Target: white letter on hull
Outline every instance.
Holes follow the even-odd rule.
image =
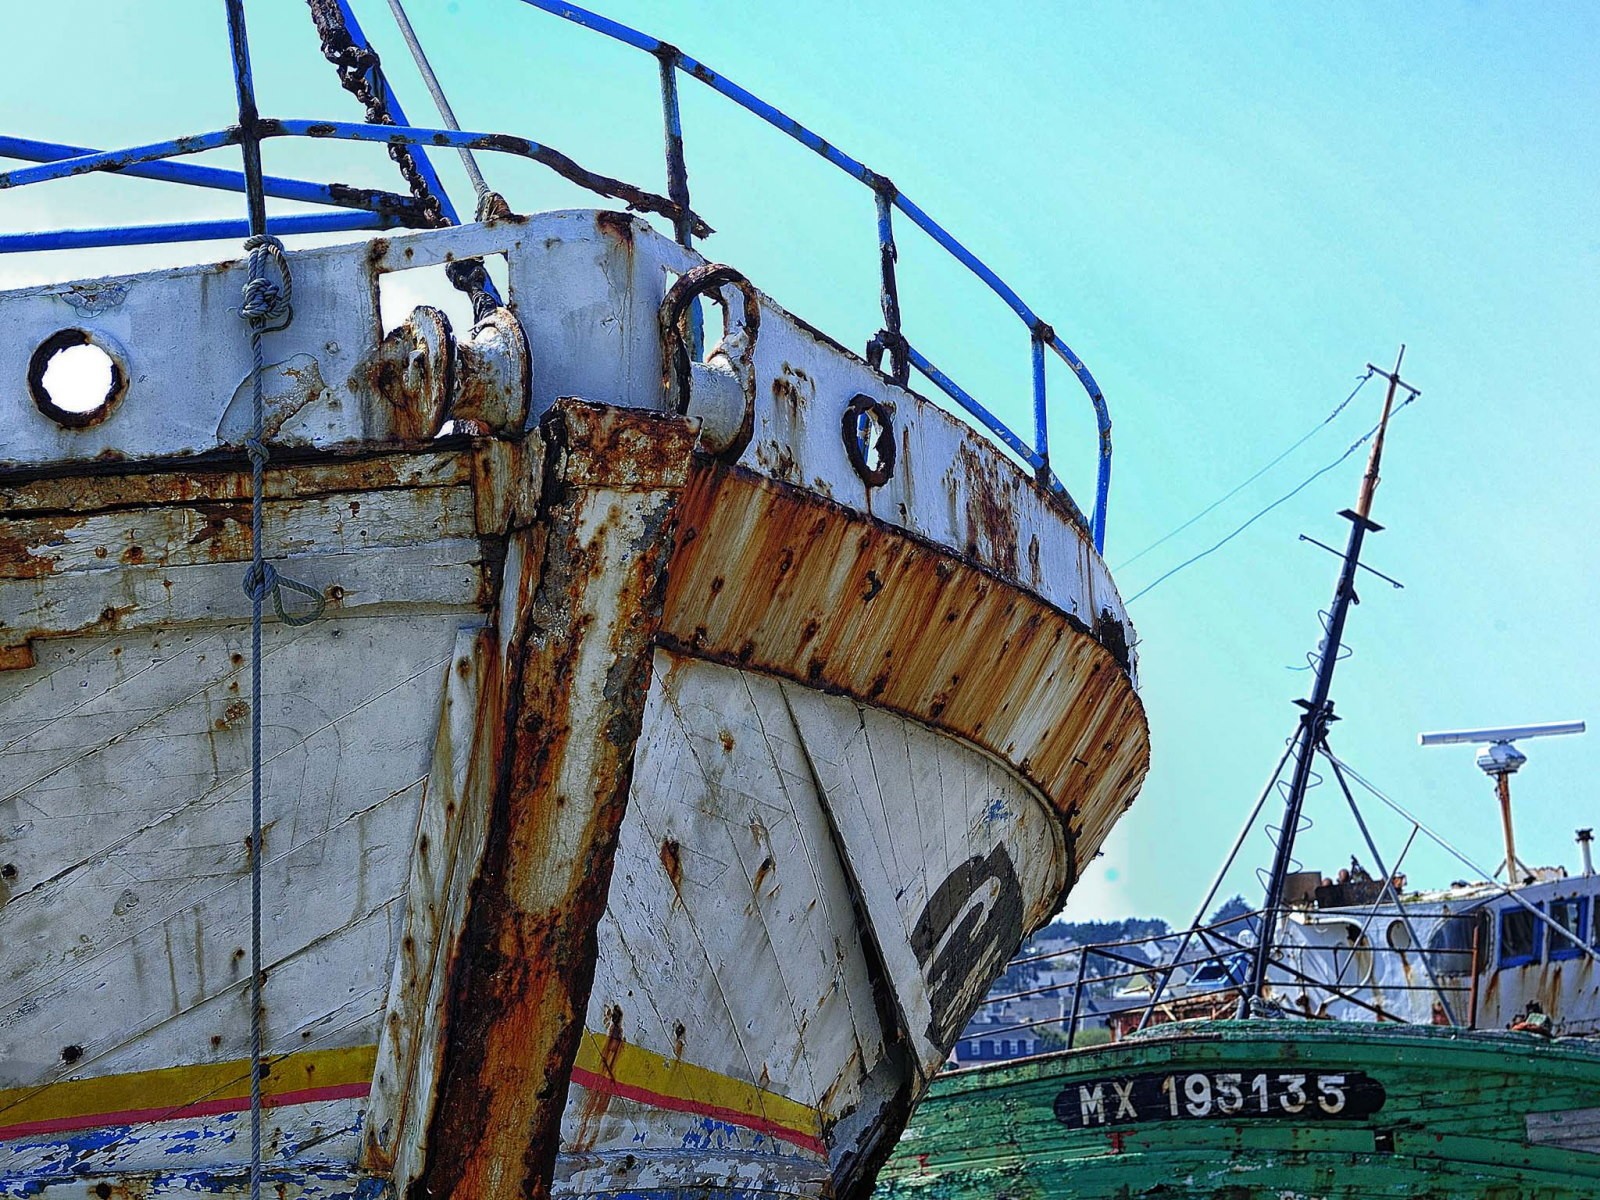
[[[1102,1086],[1097,1083],[1092,1090],[1086,1087],[1079,1086],[1080,1113],[1082,1122],[1087,1127],[1091,1122],[1091,1113],[1095,1124],[1105,1124],[1107,1119]]]
[[[1137,1115],[1132,1099],[1132,1094],[1135,1081],[1129,1080],[1125,1084],[1113,1081],[1111,1085],[1116,1097],[1117,1103],[1116,1120],[1125,1117],[1133,1118]]]

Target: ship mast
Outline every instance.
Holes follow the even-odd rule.
[[[1403,388],[1414,396],[1421,393],[1402,381],[1399,373],[1405,350],[1402,344],[1392,373],[1369,365],[1369,370],[1389,380],[1382,415],[1373,441],[1355,509],[1340,512],[1352,525],[1326,628],[1326,634],[1319,651],[1314,685],[1310,697],[1297,703],[1302,709],[1294,750],[1295,763],[1286,801],[1284,819],[1268,885],[1260,933],[1245,1002],[1258,1001],[1264,988],[1277,924],[1282,914],[1285,885],[1293,858],[1294,843],[1315,757],[1334,716],[1330,693],[1348,611],[1355,598],[1354,580],[1366,534],[1383,528],[1369,518],[1388,426],[1397,390]]]

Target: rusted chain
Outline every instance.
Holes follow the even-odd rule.
[[[361,103],[369,124],[395,125],[384,96],[372,85],[382,61],[373,49],[356,43],[346,25],[337,0],[307,0],[319,37],[324,56],[335,68],[342,86]],[[417,200],[427,227],[440,228],[451,224],[438,197],[431,191],[418,166],[413,148],[390,143],[387,149],[412,195]]]
[[[384,96],[374,82],[380,78],[381,59],[373,48],[356,43],[346,24],[337,0],[307,0],[325,58],[335,67],[342,86],[360,101],[369,124],[397,125]],[[452,225],[439,196],[435,195],[419,167],[416,156],[421,150],[391,142],[387,148],[429,227],[440,228]],[[445,272],[453,286],[471,299],[475,322],[484,319],[502,303],[480,258],[450,263]],[[477,191],[479,221],[509,214],[503,198],[488,189],[468,150],[460,151]],[[458,127],[404,15],[396,5],[396,15],[451,129]]]

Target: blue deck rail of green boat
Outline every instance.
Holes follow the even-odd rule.
[[[1182,1011],[1230,1012],[1237,1006],[1246,978],[1243,962],[1255,948],[1255,932],[1266,913],[1256,909],[1177,933],[1160,933],[1122,940],[1021,955],[1007,963],[1008,971],[1075,959],[1071,978],[1009,991],[998,988],[985,998],[987,1007],[1057,996],[1063,1001],[1061,1014],[993,1022],[980,1035],[989,1040],[1044,1030],[1062,1037],[1065,1047],[1072,1050],[1091,1015],[1084,1006],[1085,993],[1120,984],[1150,983],[1151,987],[1122,1009],[1098,1010],[1093,1017],[1137,1017],[1138,1029],[1173,1019]],[[1405,1019],[1362,997],[1361,971],[1350,972],[1362,955],[1370,962],[1405,954],[1399,947],[1367,943],[1359,946],[1298,946],[1301,967],[1274,959],[1278,983],[1312,987],[1345,1001],[1376,1019],[1405,1024]],[[1476,986],[1458,979],[1448,982],[1426,979],[1422,982],[1383,985],[1389,994],[1416,993],[1439,998],[1470,1027],[1477,1023]],[[1453,913],[1420,913],[1469,930],[1479,918],[1475,911]],[[1177,941],[1177,950],[1165,959],[1151,959],[1146,951]],[[1325,959],[1332,973],[1326,977],[1308,973],[1305,964]],[[1280,1014],[1289,1018],[1312,1016],[1286,1008]],[[1176,986],[1183,975],[1181,996]]]
[[[372,82],[385,98],[396,125],[290,120],[263,122],[262,136],[337,138],[418,147],[413,161],[452,224],[459,218],[424,147],[513,153],[540,161],[578,185],[672,220],[676,236],[687,247],[697,232],[709,232],[691,210],[676,78],[686,74],[791,137],[871,190],[875,203],[884,326],[867,344],[867,359],[896,383],[904,386],[914,368],[1032,468],[1037,484],[1079,511],[1051,465],[1046,349],[1066,364],[1092,404],[1097,428],[1097,466],[1093,512],[1085,520],[1097,551],[1103,553],[1112,463],[1111,422],[1104,394],[1083,361],[1007,282],[907,196],[896,185],[783,112],[671,44],[580,7],[551,0],[519,1],[650,54],[658,63],[667,151],[667,194],[663,197],[585,170],[564,155],[529,139],[410,125],[379,67]],[[903,334],[895,268],[897,256],[893,219],[896,210],[999,297],[1025,326],[1030,340],[1033,427],[1031,439],[1018,432],[936,366]],[[0,155],[42,164],[0,174],[0,190],[97,171],[108,171],[192,186],[243,192],[245,173],[168,161],[202,151],[242,143],[243,135],[235,128],[110,151],[0,134]],[[382,229],[419,224],[418,208],[410,196],[269,175],[264,181],[267,196],[330,205],[337,211],[270,217],[266,228],[275,235]],[[241,238],[250,231],[244,218],[0,234],[0,253]],[[337,2],[356,44],[368,46],[347,0]]]

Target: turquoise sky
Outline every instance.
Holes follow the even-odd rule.
[[[1340,753],[1490,867],[1499,859],[1496,808],[1468,748],[1418,750],[1418,730],[1582,717],[1600,721],[1595,625],[1600,283],[1600,7],[1548,4],[819,3],[606,4],[607,14],[676,43],[885,173],[1009,280],[1084,358],[1104,386],[1115,420],[1116,460],[1107,557],[1115,568],[1257,469],[1328,414],[1369,360],[1385,364],[1407,342],[1406,374],[1425,394],[1395,421],[1367,561],[1407,587],[1365,581],[1336,688]],[[1189,915],[1289,733],[1337,563],[1296,534],[1342,546],[1360,455],[1271,513],[1226,547],[1133,603],[1155,751],[1149,784],[1072,900],[1072,916]],[[8,5],[11,46],[0,101],[10,132],[80,144],[123,145],[229,125],[233,103],[221,0],[127,3]],[[871,196],[818,159],[686,79],[683,114],[695,204],[720,231],[704,248],[843,341],[858,346],[878,327]],[[654,61],[511,0],[409,1],[465,127],[531,135],[597,170],[662,187]],[[909,230],[901,238],[906,329],[935,361],[1019,427],[1027,414],[1027,336],[998,302]],[[1527,743],[1531,763],[1517,780],[1520,850],[1531,863],[1575,862],[1571,830],[1600,822],[1600,730],[1586,737]],[[86,178],[0,195],[0,227],[11,230],[242,212],[238,198],[131,180]],[[248,5],[264,113],[360,118],[321,60],[303,3],[255,0]],[[1381,394],[1372,384],[1326,430],[1209,517],[1117,573],[1128,597],[1335,458],[1374,421]],[[0,260],[4,285],[234,254],[229,245]],[[268,144],[268,170],[396,186],[379,149]],[[1052,376],[1059,469],[1085,506],[1092,500],[1092,421],[1065,372]],[[1314,793],[1302,860],[1329,873],[1362,848],[1330,784]],[[526,164],[488,159],[489,180],[521,211],[584,204],[584,196]],[[432,118],[380,0],[357,4],[419,123]],[[1405,863],[1412,882],[1447,883],[1468,871],[1420,845]],[[1255,899],[1271,846],[1256,834],[1231,888]],[[1407,827],[1373,816],[1391,859]]]

